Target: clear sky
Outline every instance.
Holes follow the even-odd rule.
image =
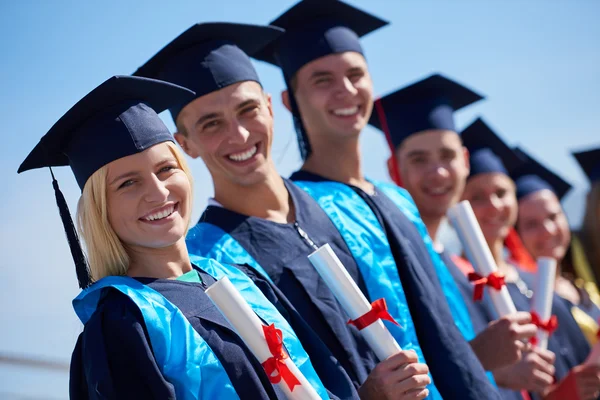
[[[5,172],[0,239],[2,254],[0,269],[0,353],[21,354],[67,362],[81,327],[69,303],[78,293],[74,270],[54,200],[49,171],[39,170],[17,176],[18,165],[53,123],[83,95],[112,75],[131,73],[169,41],[196,22],[224,21],[266,23],[295,3],[291,0],[221,1],[183,0],[166,2],[134,0],[74,1],[0,1],[0,118],[3,122],[4,145],[0,148],[0,165]],[[462,128],[479,114],[509,143],[520,144],[573,183],[576,188],[565,201],[572,224],[579,225],[580,211],[588,183],[567,150],[600,144],[599,116],[600,96],[600,2],[593,0],[512,1],[438,0],[354,0],[350,3],[391,21],[390,25],[363,39],[377,94],[383,94],[438,71],[486,95],[487,99],[457,114],[458,127]],[[274,156],[281,174],[286,176],[301,165],[290,118],[278,99],[284,84],[279,70],[266,64],[256,64],[266,90],[273,94],[276,125]],[[0,398],[10,398],[9,393],[41,398],[67,398],[67,374],[63,372],[47,373],[32,369],[0,366]],[[361,137],[366,171],[372,178],[388,180],[384,164],[388,154],[382,134],[367,128]],[[196,205],[194,216],[199,216],[213,188],[201,161],[194,161]],[[69,168],[57,169],[58,180],[74,214],[79,190]],[[174,127],[168,114],[162,115],[170,127]]]

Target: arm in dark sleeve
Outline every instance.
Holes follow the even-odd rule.
[[[247,265],[236,266],[245,273],[250,278],[266,297],[277,309],[280,313],[290,324],[311,360],[312,364],[332,399],[346,399],[359,398],[356,390],[351,380],[339,362],[333,355],[312,329],[296,310],[279,289],[254,269]]]
[[[77,391],[81,394],[86,387],[90,399],[104,399],[108,398],[125,399],[140,398],[155,399],[175,399],[175,392],[173,386],[165,380],[156,363],[140,310],[127,297],[115,291],[110,293],[86,325],[76,347],[77,357],[81,357],[81,361],[72,366],[71,377],[78,376],[81,382],[77,383],[77,379],[70,385],[72,391]],[[73,367],[81,369],[74,372]]]

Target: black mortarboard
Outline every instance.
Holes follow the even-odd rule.
[[[410,135],[427,130],[434,129],[456,131],[454,122],[453,113],[458,110],[482,99],[483,97],[462,85],[439,74],[435,74],[417,82],[386,95],[377,100],[376,108],[370,118],[369,124],[390,135],[392,143],[395,149]],[[384,112],[385,121],[382,121],[381,111]],[[389,132],[384,131],[386,125]]]
[[[480,174],[497,172],[508,175],[512,169],[518,167],[522,161],[514,151],[480,118],[477,118],[474,122],[464,129],[461,134],[464,146],[470,151],[470,177]]]
[[[172,105],[193,99],[193,91],[172,84],[145,78],[122,76],[114,76],[90,92],[61,117],[41,139],[18,169],[18,173],[38,168],[70,165],[79,185],[82,190],[89,177],[104,165],[123,157],[141,152],[156,144],[167,141],[172,141],[172,135],[157,114]],[[90,280],[86,263],[64,198],[53,175],[52,176],[57,202],[76,267],[80,287],[88,287]]]
[[[512,169],[511,176],[516,185],[517,199],[520,199],[530,194],[541,190],[548,189],[554,192],[559,199],[562,199],[571,188],[570,184],[536,160],[520,148],[518,147],[513,149],[522,161],[517,167]]]
[[[261,82],[249,58],[266,45],[276,39],[283,33],[283,29],[267,26],[232,23],[204,23],[192,26],[168,44],[136,71],[134,75],[164,80],[194,90],[197,98],[239,82],[248,81]],[[183,107],[190,102],[175,104],[169,108],[174,121]]]
[[[590,181],[591,182],[595,182],[600,180],[600,147],[595,149],[577,152],[572,153],[581,167],[584,171]]]
[[[301,154],[304,159],[310,154],[310,147],[290,85],[290,81],[301,67],[312,61],[325,56],[350,51],[364,54],[359,38],[388,24],[388,22],[366,12],[338,0],[304,0],[297,3],[277,18],[270,22],[271,25],[277,26],[285,29],[285,33],[277,40],[267,46],[254,56],[258,59],[279,66],[282,70],[288,89],[294,122],[297,133]]]

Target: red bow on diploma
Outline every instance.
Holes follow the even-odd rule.
[[[539,328],[545,331],[550,335],[558,328],[558,323],[557,316],[553,315],[546,321],[542,321],[539,315],[534,311],[532,311],[531,314],[532,319],[531,323],[535,325]],[[537,337],[533,336],[530,340],[530,343],[534,345],[537,344]]]
[[[264,335],[270,351],[273,356],[267,359],[262,365],[269,378],[270,382],[277,384],[283,379],[290,389],[292,392],[295,386],[301,384],[285,363],[285,361],[288,357],[283,350],[282,332],[274,326],[274,324],[267,326],[263,326]]]
[[[386,320],[390,321],[396,325],[399,325],[389,313],[387,310],[387,305],[385,299],[381,298],[371,303],[371,309],[366,313],[360,317],[354,320],[350,320],[346,323],[355,326],[360,330],[361,330],[369,326],[379,319]]]
[[[486,277],[484,277],[475,272],[469,272],[468,277],[469,281],[474,283],[474,295],[473,297],[474,301],[478,301],[482,299],[484,286],[489,286],[499,291],[505,284],[504,275],[496,271]]]

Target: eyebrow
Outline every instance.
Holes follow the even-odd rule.
[[[139,171],[130,171],[119,176],[112,180],[109,185],[113,185],[122,180],[141,175]],[[176,161],[175,158],[166,158],[154,165],[154,168],[158,168],[173,161]]]
[[[261,101],[258,99],[254,98],[244,101],[236,106],[236,110],[239,110],[248,106],[248,105],[255,104],[259,103]]]
[[[410,151],[407,155],[407,159],[408,158],[416,156],[422,156],[427,154],[428,152],[424,150],[412,150],[414,151]]]
[[[210,113],[202,115],[196,122],[195,125],[196,126],[200,125],[209,120],[217,118],[220,116],[220,113],[214,112],[212,113]]]
[[[350,68],[347,72],[349,73],[360,72],[362,72],[360,73],[365,72],[364,68],[360,67],[354,67]]]
[[[318,78],[319,77],[328,76],[332,75],[332,72],[326,71],[317,71],[319,70],[315,71],[311,74],[310,79]]]

